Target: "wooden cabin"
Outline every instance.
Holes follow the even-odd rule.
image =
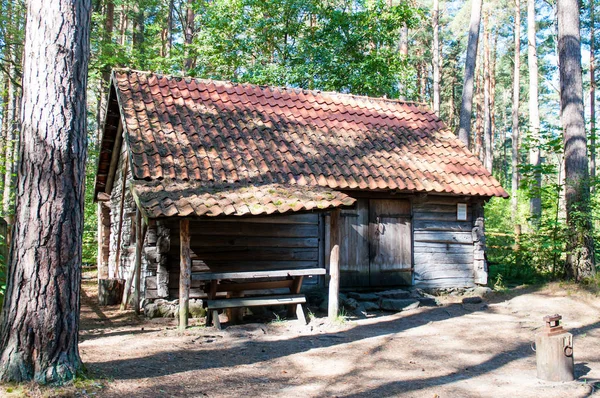
[[[180,282],[190,279],[189,297],[203,297],[226,289],[227,278],[211,284],[213,275],[240,273],[257,276],[256,287],[288,287],[298,293],[303,283],[328,283],[330,273],[337,284],[337,267],[342,288],[379,288],[387,286],[462,287],[488,283],[484,253],[483,204],[492,196],[508,197],[503,188],[433,112],[422,104],[354,95],[176,77],[128,70],[113,71],[94,194],[99,206],[99,243],[98,266],[100,278],[127,278],[133,271],[138,249],[141,296],[150,299],[180,296]],[[179,274],[186,260],[191,263],[191,276]]]

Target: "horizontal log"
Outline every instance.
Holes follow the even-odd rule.
[[[214,251],[194,252],[194,257],[203,260],[206,264],[213,260],[232,261],[232,262],[251,259],[254,261],[318,261],[318,251],[316,248],[306,249],[270,248],[265,248],[258,250],[250,250],[246,248],[230,248],[230,251]]]
[[[415,279],[420,281],[427,280],[431,280],[455,278],[473,279],[473,272],[472,268],[467,270],[455,269],[451,269],[435,270],[431,269],[426,271],[415,271],[414,275]]]
[[[435,252],[431,253],[414,253],[414,262],[415,266],[419,264],[473,264],[474,256],[473,252],[469,253],[446,253]]]
[[[413,212],[417,212],[440,213],[452,213],[457,214],[457,204],[434,204],[426,203],[424,204],[413,204]],[[471,209],[471,206],[468,206],[467,211],[469,213]],[[464,202],[459,202],[462,203]]]
[[[473,269],[473,262],[469,263],[450,263],[428,264],[415,264],[414,268],[415,272],[420,272],[420,273],[432,271],[438,271],[442,272],[447,271],[467,271],[471,272]]]
[[[450,278],[430,280],[419,280],[415,279],[415,286],[421,288],[445,288],[466,287],[470,287],[474,286],[473,278],[464,278],[460,277],[458,278]]]
[[[199,236],[231,236],[254,237],[272,237],[295,238],[314,238],[318,237],[318,224],[279,224],[275,225],[262,223],[249,223],[213,222],[211,223],[190,223],[190,234],[193,240],[200,239]]]
[[[420,242],[416,241],[413,244],[415,254],[420,253],[458,253],[473,253],[475,247],[471,244],[449,243],[427,242]]]
[[[271,278],[294,276],[317,275],[324,275],[327,271],[322,268],[314,268],[310,269],[286,269],[262,271],[256,271],[224,272],[198,273],[192,273],[192,280],[210,280],[233,279]]]
[[[418,198],[414,200],[414,205],[421,205],[425,204],[438,205],[462,203],[466,203],[471,204],[471,202],[477,201],[477,199],[472,197],[457,196],[443,196],[429,195],[424,198]]]
[[[453,232],[431,231],[414,231],[414,238],[415,242],[429,242],[448,243],[473,244],[471,232]]]
[[[207,236],[192,236],[190,246],[193,250],[197,251],[203,248],[221,247],[227,250],[232,247],[247,247],[266,248],[270,247],[281,248],[315,248],[319,246],[319,241],[318,237],[310,238],[299,237],[295,238],[261,237]],[[179,241],[178,235],[171,238],[171,247],[179,250]]]
[[[419,220],[413,222],[414,231],[456,231],[471,232],[473,228],[472,222],[448,221]]]
[[[438,212],[416,211],[413,214],[413,221],[419,220],[442,221],[457,221],[457,213],[455,209],[454,211],[450,212]],[[472,217],[470,212],[467,212],[467,222],[472,222]]]
[[[315,213],[307,213],[305,214],[282,215],[276,216],[265,216],[233,217],[227,217],[219,218],[219,220],[208,220],[204,223],[220,222],[251,223],[285,224],[318,224],[318,219],[319,215]],[[201,223],[204,221],[195,221],[191,223]]]

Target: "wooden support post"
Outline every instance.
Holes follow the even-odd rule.
[[[331,320],[337,318],[339,311],[339,258],[340,254],[339,241],[339,228],[340,210],[336,209],[331,212],[330,221],[330,245],[331,249],[330,253],[329,270],[330,275],[329,286],[328,318]]]
[[[143,248],[146,232],[146,226],[142,219],[141,212],[138,207],[136,214],[136,248],[135,257],[134,280],[134,289],[133,302],[135,313],[139,315],[140,313],[140,304],[141,288],[140,283]]]
[[[294,277],[290,291],[291,294],[299,294],[301,290],[303,280],[303,276],[296,276],[298,277]],[[288,318],[292,318],[296,313],[297,315],[297,306],[292,304],[288,306],[287,311],[287,316]]]
[[[191,282],[191,256],[190,241],[189,220],[185,219],[180,221],[180,270],[179,293],[179,330],[185,330],[188,325],[189,294]]]

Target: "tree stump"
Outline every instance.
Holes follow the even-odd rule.
[[[125,280],[123,279],[98,279],[98,301],[100,306],[116,305],[120,303],[123,295],[124,290]]]
[[[540,332],[536,334],[536,348],[537,378],[549,381],[570,381],[574,380],[574,370],[573,343],[572,334],[565,332],[560,324],[561,317],[559,314],[544,317],[547,326]]]

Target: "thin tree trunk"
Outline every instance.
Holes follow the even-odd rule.
[[[580,35],[579,4],[578,0],[558,0],[557,5],[558,31],[558,46],[561,99],[561,119],[564,135],[565,165],[565,191],[567,214],[567,223],[571,237],[569,250],[570,254],[567,258],[567,272],[577,280],[594,275],[595,271],[592,231],[589,203],[589,173],[587,153],[587,139],[585,130],[583,98]]]
[[[475,144],[473,153],[483,162],[483,135],[484,121],[483,112],[484,114],[483,105],[484,96],[483,93],[483,62],[479,62],[479,66],[477,69],[476,80],[475,103],[476,107],[475,118]]]
[[[125,46],[127,31],[128,23],[127,8],[127,4],[123,4],[121,7],[119,29],[119,42],[121,46]]]
[[[529,79],[529,113],[531,137],[533,142],[529,152],[529,159],[530,165],[534,167],[534,184],[530,201],[530,214],[536,226],[541,216],[541,183],[542,177],[539,169],[540,165],[540,149],[539,145],[540,139],[540,123],[538,99],[538,66],[536,40],[536,27],[535,0],[528,0],[527,18],[528,34],[528,57]]]
[[[9,259],[8,280],[0,332],[0,380],[18,382],[34,380],[40,383],[59,383],[71,380],[82,367],[78,351],[78,328],[80,300],[81,249],[83,225],[84,177],[86,150],[86,93],[91,5],[89,0],[76,1],[58,0],[53,2],[30,0],[28,4],[23,83],[22,134],[18,172],[16,223]]]
[[[408,27],[405,23],[400,32],[399,48],[399,52],[403,59],[407,60],[408,56]],[[399,83],[399,98],[402,100],[406,100],[406,88],[403,83]]]
[[[436,115],[440,117],[440,62],[439,33],[439,0],[434,0],[432,12],[433,16],[432,20],[433,30],[433,110]]]
[[[7,110],[8,126],[6,141],[4,182],[3,203],[3,213],[5,220],[10,227],[13,223],[13,217],[14,213],[13,208],[14,201],[13,192],[15,185],[16,162],[17,144],[19,135],[20,125],[21,89],[14,83],[18,78],[15,65],[20,64],[20,59],[13,54],[9,71],[11,78],[8,95],[9,99],[9,105]]]
[[[186,73],[191,70],[194,66],[194,60],[192,54],[191,47],[193,39],[194,31],[194,19],[195,17],[193,7],[193,0],[188,0],[188,3],[186,13],[186,22],[184,39],[185,49],[185,53],[184,70]]]
[[[518,202],[518,194],[519,174],[518,170],[519,160],[518,156],[520,139],[519,128],[520,72],[520,19],[521,15],[520,4],[520,0],[515,0],[514,33],[514,60],[513,83],[512,123],[512,145],[511,162],[512,166],[511,193],[511,213],[513,222],[517,220]]]
[[[132,48],[140,53],[143,53],[144,33],[144,26],[145,18],[144,11],[137,2],[133,2],[133,11],[134,15],[133,22],[133,31]]]
[[[474,78],[476,63],[480,24],[482,4],[482,0],[472,0],[471,17],[469,31],[469,35],[466,58],[462,98],[459,125],[458,137],[468,148],[470,141],[473,94]]]
[[[590,150],[590,175],[592,183],[591,188],[593,192],[596,181],[596,127],[595,104],[596,81],[595,76],[595,29],[594,0],[590,0],[590,64],[589,68],[590,74]]]
[[[490,59],[489,20],[489,12],[487,9],[484,14],[484,60],[483,64],[484,74],[484,150],[484,164],[486,168],[490,173],[492,172],[493,158],[493,144],[491,110],[491,79],[490,75],[491,63]]]

